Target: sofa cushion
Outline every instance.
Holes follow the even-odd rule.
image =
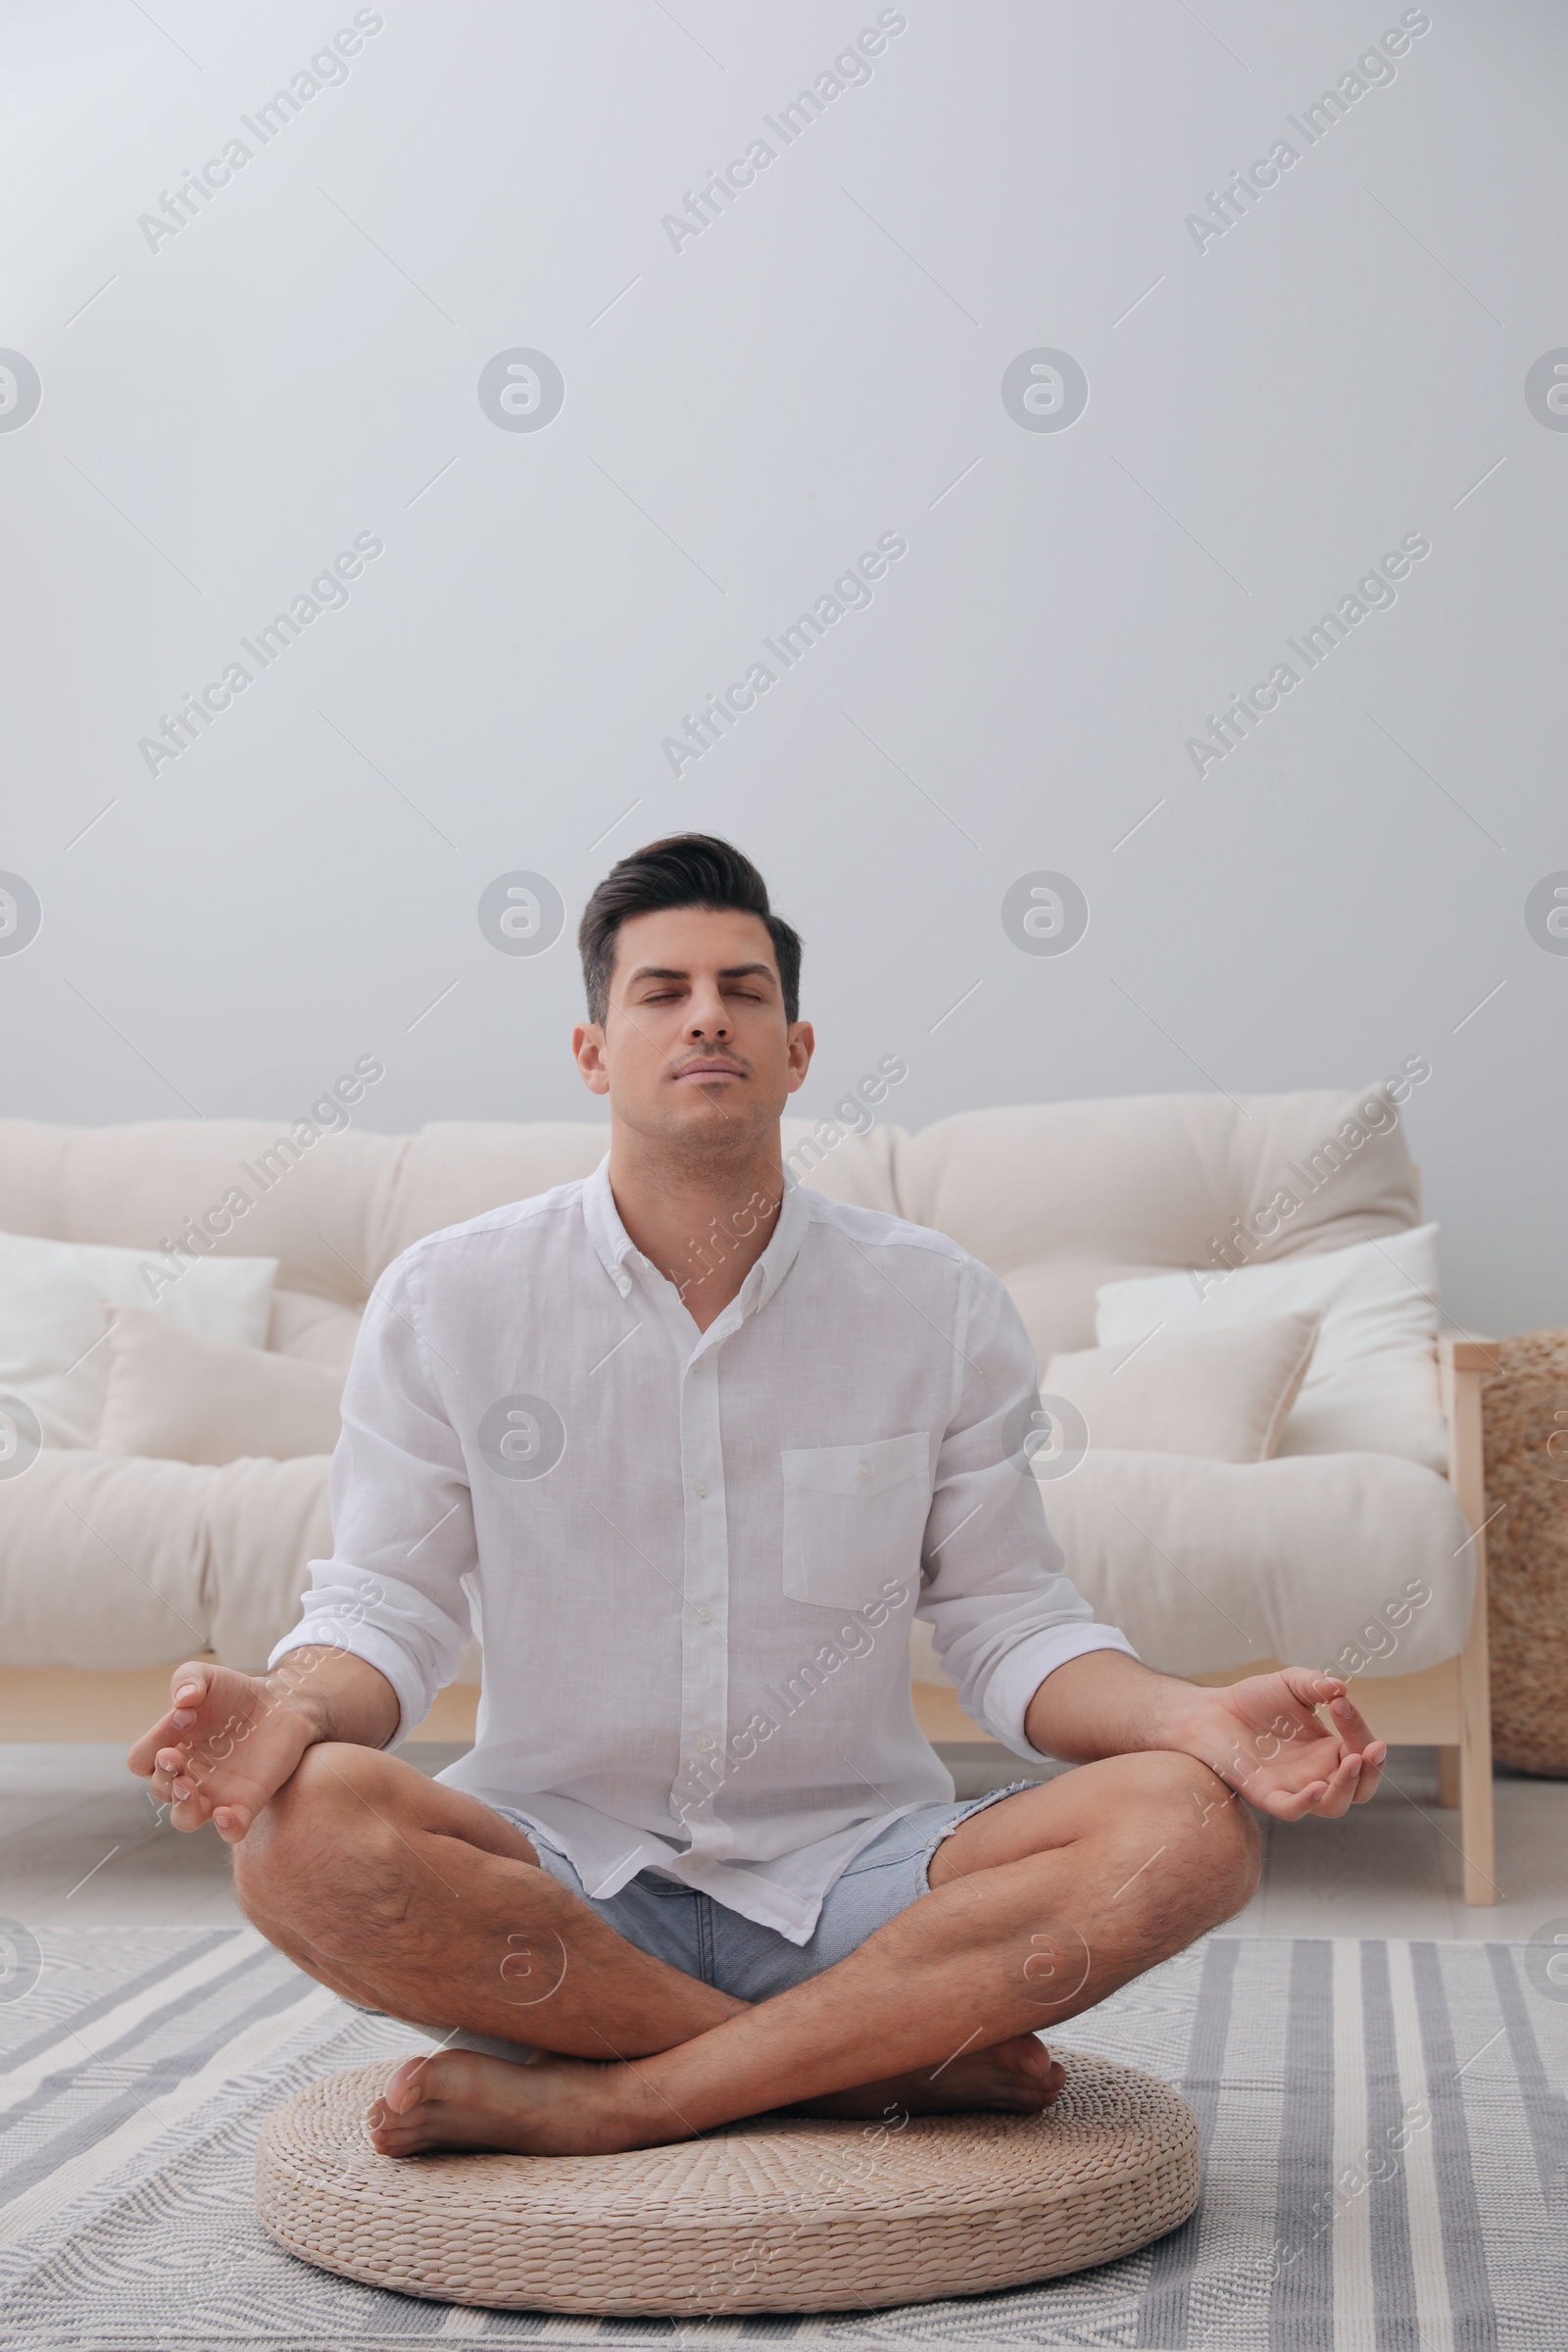
[[[1211,1266],[1224,1247],[1235,1250],[1236,1219],[1250,1238],[1244,1254],[1270,1262],[1394,1234],[1416,1223],[1415,1185],[1398,1112],[1385,1086],[1272,1096],[1174,1095],[1027,1105],[966,1112],[898,1140],[893,1162],[899,1213],[948,1233],[1004,1277],[1023,1316],[1042,1368],[1054,1353],[1094,1346],[1096,1290],[1109,1280],[1158,1267]],[[1288,1214],[1275,1204],[1286,1190],[1297,1204]]]
[[[1459,1652],[1468,1630],[1474,1584],[1474,1545],[1450,1486],[1422,1465],[1381,1454],[1302,1456],[1244,1466],[1161,1453],[1092,1449],[1070,1476],[1044,1484],[1048,1515],[1073,1580],[1102,1621],[1121,1627],[1146,1664],[1178,1675],[1218,1671],[1270,1657],[1344,1674],[1400,1675],[1424,1669]],[[925,1628],[917,1620],[913,1647],[916,1678],[946,1682]]]
[[[901,1128],[883,1123],[862,1132],[832,1116],[813,1121],[788,1116],[781,1121],[781,1139],[786,1168],[797,1180],[841,1201],[894,1215],[906,1214],[900,1205],[896,1176],[897,1156],[907,1139]]]
[[[210,1647],[227,1664],[259,1672],[280,1633],[296,1622],[310,1558],[331,1553],[326,1458],[244,1459],[220,1467],[46,1448],[22,1476],[0,1481],[0,1614],[6,1664],[110,1668],[164,1664]]]
[[[1388,1238],[1298,1260],[1181,1275],[1164,1274],[1106,1285],[1100,1294],[1096,1330],[1102,1345],[1135,1344],[1149,1334],[1223,1329],[1293,1309],[1320,1317],[1316,1348],[1280,1441],[1280,1454],[1378,1451],[1404,1456],[1441,1472],[1447,1467],[1447,1435],[1441,1408],[1436,1356],[1439,1314],[1438,1227],[1430,1223]]]
[[[480,1122],[434,1122],[411,1138],[395,1183],[384,1195],[366,1240],[367,1261],[377,1274],[416,1240],[513,1200],[529,1198],[591,1173],[609,1150],[609,1125],[586,1121],[514,1124]]]
[[[346,1376],[362,1319],[362,1308],[279,1287],[274,1289],[271,1315],[266,1346],[270,1352],[326,1367]]]
[[[1285,1313],[1221,1329],[1156,1333],[1130,1344],[1055,1355],[1047,1366],[1042,1385],[1048,1409],[1053,1396],[1066,1399],[1084,1417],[1094,1446],[1185,1454],[1242,1463],[1270,1459],[1312,1357],[1318,1321],[1310,1314]]]
[[[318,1128],[313,1121],[212,1119],[74,1128],[23,1120],[0,1121],[0,1227],[20,1233],[151,1250],[166,1248],[183,1232],[201,1237],[216,1259],[264,1253],[279,1260],[279,1278],[287,1287],[362,1306],[384,1261],[372,1263],[368,1237],[386,1223],[385,1200],[395,1193],[411,1138]]]
[[[343,1375],[327,1366],[244,1348],[185,1331],[143,1309],[120,1306],[110,1312],[108,1385],[96,1440],[97,1451],[221,1465],[245,1456],[284,1458],[329,1453],[338,1442]]]

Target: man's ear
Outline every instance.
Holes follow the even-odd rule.
[[[584,1083],[590,1092],[603,1096],[609,1093],[609,1081],[603,1026],[597,1023],[579,1023],[572,1032],[572,1053]]]
[[[793,1094],[801,1087],[808,1070],[815,1049],[814,1031],[810,1023],[798,1021],[790,1025],[788,1044],[789,1069],[789,1092]]]

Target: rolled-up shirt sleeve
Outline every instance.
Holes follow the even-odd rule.
[[[329,1475],[334,1548],[330,1559],[311,1561],[300,1622],[272,1650],[270,1665],[304,1644],[325,1644],[350,1651],[381,1671],[397,1693],[401,1712],[395,1739],[406,1737],[425,1715],[438,1689],[452,1680],[470,1626],[465,1580],[476,1568],[476,1545],[468,1479],[461,1443],[446,1413],[419,1330],[418,1250],[395,1262],[378,1284],[366,1310],[345,1388],[341,1431]]]
[[[916,1613],[931,1622],[937,1655],[956,1683],[962,1711],[1012,1751],[1033,1761],[1040,1753],[1025,1737],[1024,1715],[1040,1684],[1057,1667],[1093,1649],[1137,1653],[1120,1630],[1096,1622],[1093,1609],[1065,1573],[1064,1554],[1048,1527],[1041,1488],[1023,1448],[1038,1395],[1033,1349],[1020,1316],[1000,1279],[972,1260],[967,1267],[956,1348],[955,1403],[939,1451],[922,1554],[923,1585]]]

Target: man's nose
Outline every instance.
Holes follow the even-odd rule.
[[[726,1036],[728,1028],[727,1009],[722,999],[715,990],[710,994],[699,991],[688,1015],[688,1033],[695,1039],[704,1038],[714,1039]]]

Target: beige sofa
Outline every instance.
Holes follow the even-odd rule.
[[[1492,1360],[1482,1342],[1446,1342],[1441,1369],[1451,1452],[1449,1477],[1388,1453],[1306,1454],[1252,1464],[1092,1447],[1075,1473],[1046,1488],[1047,1509],[1080,1588],[1154,1666],[1220,1683],[1280,1658],[1320,1666],[1341,1654],[1384,1595],[1419,1575],[1434,1596],[1356,1685],[1373,1728],[1392,1740],[1439,1745],[1446,1802],[1459,1801],[1467,1900],[1494,1900],[1480,1456],[1480,1373]],[[787,1122],[786,1146],[804,1182],[948,1232],[1004,1277],[1028,1325],[1042,1368],[1056,1351],[1093,1347],[1097,1286],[1125,1274],[1210,1264],[1213,1241],[1367,1099],[1365,1090],[1265,1097],[1173,1096],[1023,1106],[961,1114],[923,1131]],[[253,1668],[294,1617],[309,1559],[330,1549],[325,1456],[218,1466],[46,1449],[24,1476],[0,1483],[0,1737],[120,1737],[171,1661],[204,1648]],[[345,1368],[370,1286],[403,1248],[429,1231],[589,1171],[606,1146],[601,1125],[437,1124],[407,1138],[341,1130],[300,1151],[215,1249],[280,1260],[270,1348]],[[0,1121],[0,1230],[158,1250],[228,1194],[277,1140],[274,1123],[230,1120],[87,1129]],[[1391,1236],[1418,1221],[1416,1184],[1401,1129],[1391,1120],[1314,1193],[1269,1250],[1273,1260]],[[918,1626],[913,1666],[923,1722],[933,1738],[977,1740]],[[444,1692],[430,1730],[447,1735],[471,1722],[471,1690]]]

